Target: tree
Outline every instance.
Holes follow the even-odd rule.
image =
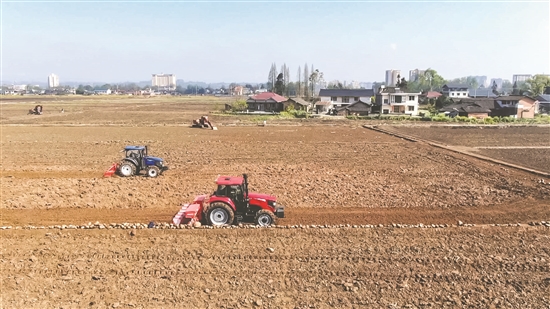
[[[513,90],[513,84],[508,80],[503,80],[500,88],[502,91],[503,92],[509,92]]]
[[[517,84],[517,80],[515,83],[514,81],[512,95],[519,95],[519,90]]]
[[[342,83],[338,80],[331,82],[327,85],[328,90],[329,89],[345,89],[345,88]]]
[[[323,73],[319,72],[318,68],[311,73],[309,80],[311,87],[311,95],[314,96],[315,96],[315,87],[319,82],[322,78]],[[312,67],[313,69],[313,64]]]
[[[498,96],[501,94],[498,91],[498,84],[497,86],[496,81],[493,81],[493,85],[491,87],[493,94],[496,94],[494,95]]]
[[[543,75],[538,74],[534,76],[526,81],[526,88],[529,94],[533,96],[537,96],[543,94],[544,92],[546,87],[550,87],[550,77]]]
[[[299,65],[297,75],[297,82],[296,86],[297,90],[297,96],[300,97],[302,96],[302,88],[301,73],[301,68]]]
[[[283,73],[279,73],[277,77],[276,84],[275,82],[274,92],[282,96],[285,90],[284,74]]]
[[[289,82],[287,86],[286,87],[286,92],[288,95],[289,96],[298,96],[297,82]]]
[[[304,81],[303,87],[304,91],[304,97],[308,98],[310,97],[309,90],[309,69],[307,63],[306,63],[304,67],[304,75],[303,73]]]
[[[445,79],[441,76],[434,70],[428,67],[424,73],[419,75],[417,80],[413,82],[409,82],[407,86],[408,90],[414,92],[423,92],[435,90],[440,90],[445,83]]]
[[[406,90],[408,85],[408,84],[404,77],[402,78],[401,79],[401,80],[397,82],[396,86],[398,87]]]
[[[274,63],[272,63],[271,68],[268,75],[268,80],[267,87],[268,91],[273,91],[276,81],[278,73],[277,72],[276,64]]]
[[[237,100],[231,104],[231,110],[234,112],[243,111],[247,109],[248,108],[248,104],[247,104],[246,100]]]

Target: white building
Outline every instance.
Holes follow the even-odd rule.
[[[375,95],[372,89],[321,89],[319,93],[320,100],[324,105],[326,110],[333,108],[345,107],[356,102],[361,101],[367,103],[371,103],[371,97]]]
[[[50,88],[54,88],[59,87],[59,77],[56,75],[52,73],[52,74],[48,76],[48,87]]]
[[[465,84],[452,83],[448,83],[442,86],[442,94],[450,98],[467,98],[469,95],[469,86]]]
[[[375,102],[377,107],[382,114],[402,114],[414,116],[418,115],[418,109],[419,105],[418,98],[421,93],[407,92],[397,87],[389,87],[381,86],[376,96]]]
[[[400,75],[400,70],[387,70],[386,73],[385,82],[386,86],[395,86],[399,80],[398,75]]]
[[[425,74],[425,70],[422,70],[417,69],[413,70],[410,70],[409,73],[409,82],[413,82],[418,80],[419,77]]]
[[[152,74],[152,87],[158,87],[159,89],[166,90],[174,90],[176,87],[176,76],[173,74],[164,74],[160,73],[162,74]]]

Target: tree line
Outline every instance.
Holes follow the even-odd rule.
[[[319,87],[324,83],[323,73],[316,69],[313,64],[309,65],[305,62],[303,69],[300,65],[297,70],[296,81],[291,81],[290,74],[290,70],[286,63],[281,66],[278,71],[276,63],[272,63],[268,76],[266,86],[267,84],[267,90],[285,96],[294,96],[309,99],[315,96]]]

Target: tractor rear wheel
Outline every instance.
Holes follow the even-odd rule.
[[[268,226],[276,224],[276,217],[273,212],[263,209],[259,211],[256,214],[254,221],[257,225],[262,226]]]
[[[160,173],[160,169],[156,166],[151,166],[149,167],[148,167],[146,172],[148,176],[152,178],[157,177]]]
[[[121,163],[119,167],[119,171],[120,175],[124,177],[128,177],[134,175],[136,172],[136,167],[133,163],[125,161],[126,162]]]
[[[214,226],[219,226],[232,224],[234,220],[234,213],[230,206],[224,203],[212,203],[206,208],[205,212],[208,224]]]

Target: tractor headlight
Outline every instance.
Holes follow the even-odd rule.
[[[276,207],[276,202],[274,201],[269,200],[268,203],[269,206]]]

